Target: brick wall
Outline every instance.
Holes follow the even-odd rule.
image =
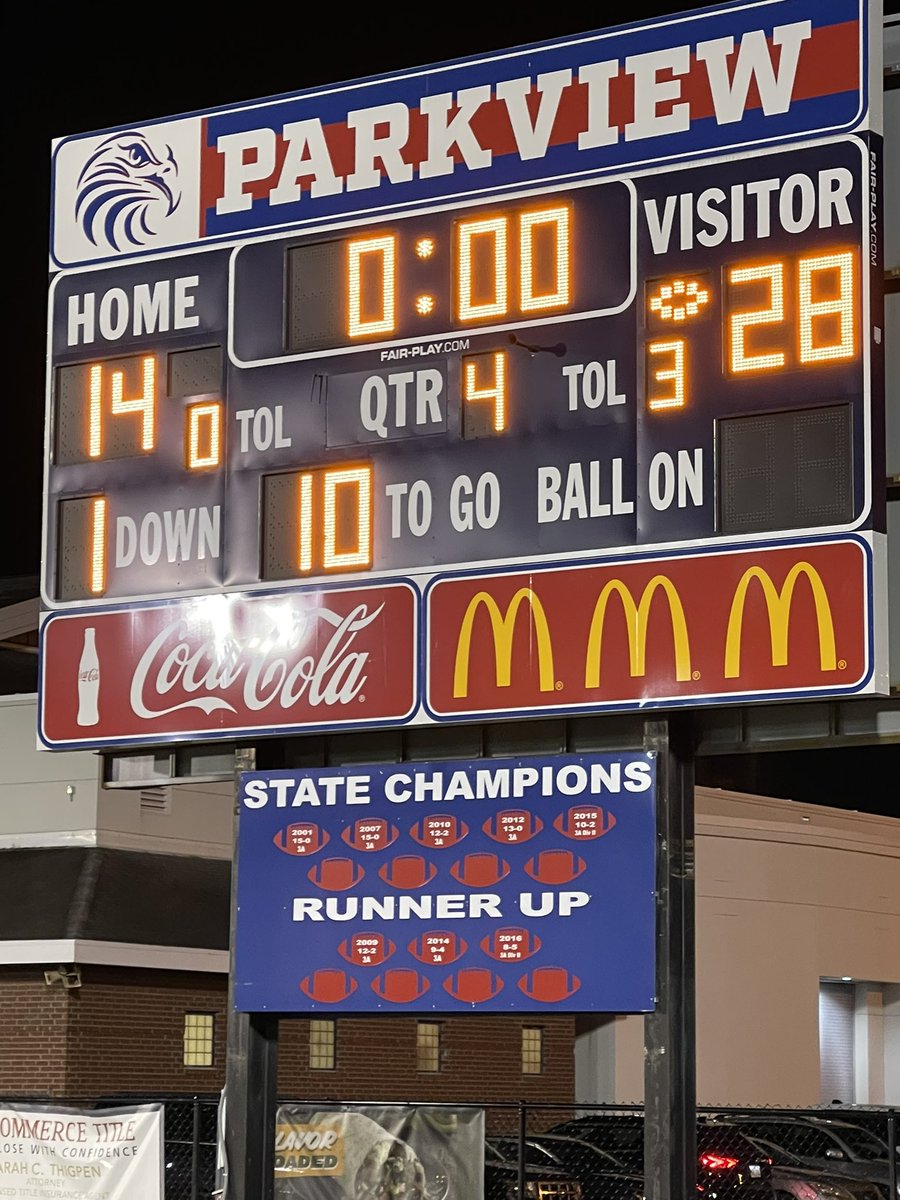
[[[0,1096],[28,1095],[87,1100],[101,1096],[159,1094],[217,1094],[224,1081],[227,985],[224,977],[202,973],[146,971],[86,965],[82,969],[82,987],[67,991],[44,984],[43,967],[0,968]],[[278,1087],[280,1096],[300,1099],[495,1101],[539,1100],[567,1103],[574,1095],[574,1017],[529,1015],[525,1017],[491,1016],[426,1017],[441,1022],[441,1072],[419,1073],[416,1068],[416,1018],[398,1016],[338,1017],[334,1070],[309,1070],[308,1023],[301,1017],[280,1022]],[[211,1068],[185,1068],[181,1062],[184,1012],[215,1013],[215,1065]],[[521,1028],[525,1025],[544,1028],[544,1071],[538,1075],[521,1074]]]

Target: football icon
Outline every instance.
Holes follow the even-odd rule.
[[[568,883],[578,877],[586,868],[586,861],[569,850],[546,850],[529,859],[525,866],[525,871],[532,878],[541,883],[552,885]]]
[[[436,814],[422,818],[410,828],[410,835],[417,843],[430,849],[450,848],[461,841],[468,833],[468,826],[460,819],[452,815],[440,815]]]
[[[378,966],[388,960],[397,949],[394,942],[386,938],[381,933],[356,933],[340,942],[338,949],[342,957],[351,964],[359,966]]]
[[[349,997],[357,988],[357,982],[342,969],[320,969],[300,981],[299,988],[309,998],[319,1003],[339,1003]]]
[[[574,840],[590,840],[598,838],[610,831],[616,823],[615,815],[598,806],[590,805],[572,807],[557,816],[553,823],[557,831]]]
[[[444,988],[453,998],[466,1003],[479,1004],[496,997],[503,989],[503,980],[488,968],[475,967],[464,968],[450,975],[443,983]]]
[[[273,839],[274,844],[285,853],[294,856],[303,856],[312,855],[325,846],[329,840],[329,833],[312,822],[298,822],[289,825],[277,832]]]
[[[327,858],[313,865],[307,872],[307,876],[313,884],[327,891],[344,891],[351,888],[361,881],[365,874],[364,869],[356,862],[348,858]]]
[[[555,1003],[569,998],[577,992],[581,985],[580,979],[566,968],[554,966],[536,967],[517,982],[520,989],[530,999],[545,1003]]]
[[[371,988],[379,997],[392,1003],[405,1004],[418,1000],[427,992],[430,986],[428,979],[416,970],[408,968],[392,968],[375,977]]]
[[[505,844],[520,844],[526,842],[540,832],[544,823],[534,814],[526,810],[505,810],[494,815],[484,822],[483,827],[484,832],[495,841]]]
[[[458,960],[467,951],[467,942],[454,932],[441,930],[432,930],[418,936],[408,944],[408,950],[417,960],[428,965],[449,964]]]
[[[399,836],[398,828],[382,818],[363,818],[357,820],[351,825],[344,829],[341,835],[344,841],[354,849],[364,851],[382,850],[390,846]]]
[[[478,888],[493,886],[506,877],[510,869],[509,863],[492,853],[480,852],[467,855],[454,863],[450,869],[451,876],[459,882],[469,887]]]
[[[534,955],[541,948],[542,942],[538,936],[523,928],[517,927],[506,927],[494,931],[483,938],[480,944],[482,950],[496,961],[508,962],[523,961]]]
[[[395,857],[380,867],[378,873],[380,878],[391,886],[403,890],[412,890],[422,887],[433,879],[437,873],[437,867],[420,855],[401,855]]]

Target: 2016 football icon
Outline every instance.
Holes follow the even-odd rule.
[[[509,863],[492,853],[480,852],[467,855],[453,864],[450,869],[451,876],[459,882],[467,886],[481,888],[495,885],[508,875],[510,868]]]
[[[558,815],[553,822],[555,829],[565,836],[574,840],[592,840],[607,834],[616,824],[616,816],[597,805],[571,806],[567,811]]]
[[[395,943],[380,933],[370,932],[358,932],[341,941],[338,947],[339,952],[344,959],[354,965],[372,967],[381,965],[391,957],[396,949]]]
[[[285,853],[294,856],[305,856],[314,854],[328,843],[330,834],[313,822],[297,822],[289,825],[276,833],[273,839],[275,846]]]
[[[391,1003],[406,1004],[419,999],[429,990],[430,984],[425,976],[411,968],[390,968],[374,979],[372,989],[379,997]]]
[[[461,969],[449,976],[443,983],[444,988],[454,999],[472,1004],[483,1003],[496,997],[503,989],[503,980],[488,968],[473,967]]]
[[[582,874],[586,867],[586,861],[569,850],[555,849],[543,851],[527,861],[524,869],[530,877],[543,884],[556,885],[570,882]]]
[[[496,961],[508,962],[523,961],[537,953],[543,943],[537,935],[522,927],[505,927],[492,932],[483,938],[480,944],[482,950]]]
[[[455,815],[435,814],[423,818],[415,823],[410,830],[410,835],[417,843],[431,849],[446,849],[459,843],[469,832],[467,824]]]
[[[555,1003],[569,998],[577,992],[581,985],[580,979],[566,968],[557,966],[536,967],[519,979],[518,988],[530,999],[546,1003]]]
[[[449,964],[458,960],[468,949],[466,941],[454,932],[442,930],[429,930],[409,942],[408,950],[417,960],[428,965]]]
[[[525,809],[503,810],[493,815],[485,821],[482,827],[485,833],[495,841],[505,844],[520,844],[528,841],[541,831],[543,823],[537,815]]]
[[[307,872],[307,876],[312,883],[324,890],[331,891],[344,891],[350,889],[363,879],[365,872],[361,865],[348,858],[327,858],[313,865]]]
[[[401,855],[395,857],[382,865],[378,872],[380,878],[391,886],[403,890],[410,890],[419,888],[430,882],[437,873],[437,867],[420,855]]]
[[[303,978],[298,985],[300,990],[309,998],[319,1003],[339,1003],[348,998],[357,989],[357,982],[342,969],[320,969]]]
[[[362,818],[355,821],[343,830],[341,835],[343,840],[354,849],[364,851],[373,851],[387,849],[399,836],[398,828],[383,818]]]

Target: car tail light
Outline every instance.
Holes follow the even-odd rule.
[[[738,1164],[738,1160],[732,1157],[709,1152],[705,1152],[700,1155],[700,1163],[703,1168],[710,1171],[714,1171],[729,1170],[735,1168]]]

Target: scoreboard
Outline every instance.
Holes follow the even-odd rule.
[[[877,691],[885,687],[881,319],[880,136],[866,81],[880,18],[857,0],[774,0],[701,12],[221,111],[62,140],[55,147],[44,518],[41,737],[45,746],[136,743],[276,731]],[[746,648],[762,636],[765,662]]]

